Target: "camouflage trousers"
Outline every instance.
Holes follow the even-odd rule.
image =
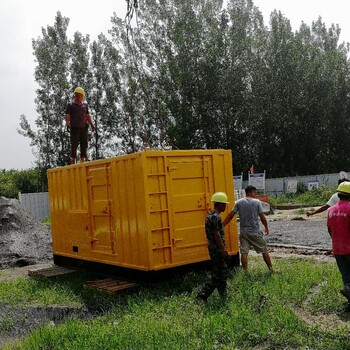
[[[213,256],[212,259],[213,265],[211,273],[211,277],[209,281],[205,283],[198,295],[198,298],[205,300],[213,293],[216,288],[222,298],[227,296],[227,286],[228,268],[226,258],[220,255],[221,256]]]

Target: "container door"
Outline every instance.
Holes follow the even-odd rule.
[[[179,159],[175,158],[169,161],[169,175],[171,187],[171,195],[173,227],[173,236],[172,240],[173,246],[173,259],[174,263],[187,262],[189,263],[208,259],[207,242],[205,234],[205,218],[208,212],[209,205],[209,189],[212,187],[209,173],[211,157],[199,157],[201,158],[189,159],[183,158]]]
[[[90,213],[91,213],[90,221],[91,233],[91,251],[106,254],[115,254],[115,235],[113,211],[113,205],[111,189],[111,166],[109,163],[87,168]]]

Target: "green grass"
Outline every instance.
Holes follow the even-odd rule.
[[[51,218],[49,217],[46,218],[41,221],[42,224],[51,225]]]
[[[14,305],[24,307],[31,305],[42,306],[63,305],[73,307],[79,307],[84,305],[93,303],[98,304],[103,304],[103,298],[109,298],[106,294],[101,292],[97,292],[84,287],[84,281],[96,279],[96,276],[83,272],[78,272],[58,278],[48,279],[37,277],[28,278],[24,276],[14,280],[0,282],[0,301],[8,305]],[[108,299],[112,302],[110,298]]]
[[[343,325],[325,328],[320,325],[308,325],[293,312],[296,307],[311,315],[321,315],[318,320],[335,313],[342,314],[344,299],[340,294],[341,279],[335,263],[318,263],[293,259],[286,259],[275,261],[275,265],[283,273],[270,275],[261,258],[250,257],[250,271],[247,276],[240,271],[229,279],[229,299],[225,302],[221,301],[216,291],[205,305],[194,301],[197,291],[207,278],[206,272],[196,273],[192,272],[169,281],[145,286],[132,292],[111,295],[100,292],[93,292],[82,288],[84,278],[75,275],[50,281],[42,281],[38,279],[22,279],[17,282],[0,283],[0,299],[5,303],[27,304],[32,303],[47,305],[49,301],[55,304],[88,303],[102,306],[104,313],[89,320],[68,320],[59,325],[43,327],[34,331],[16,345],[12,344],[7,350],[88,349],[98,350],[133,349],[253,349],[350,349],[350,340],[349,329]],[[6,320],[6,326],[11,328],[11,320]],[[13,291],[14,297],[10,296],[9,289]],[[47,292],[52,286],[52,293]]]
[[[323,185],[318,188],[311,191],[306,191],[306,192],[294,195],[295,194],[284,194],[278,197],[269,197],[269,203],[272,205],[295,204],[303,205],[308,206],[320,206],[325,204],[329,199],[336,191],[337,186],[325,186]]]
[[[306,210],[303,208],[299,208],[301,209],[298,209],[292,212],[296,215],[302,215],[306,214]]]

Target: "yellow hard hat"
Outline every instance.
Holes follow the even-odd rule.
[[[223,192],[217,192],[215,193],[214,193],[211,199],[212,202],[223,203],[229,204],[228,199],[227,194]]]
[[[85,92],[83,88],[79,87],[77,87],[76,89],[75,87],[74,93],[78,93],[83,95],[85,98]]]
[[[341,192],[345,193],[350,194],[350,182],[346,181],[341,183],[340,183],[337,189],[337,192]]]

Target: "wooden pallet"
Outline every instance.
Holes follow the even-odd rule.
[[[49,278],[64,275],[72,273],[76,271],[76,270],[58,266],[53,266],[53,267],[36,270],[28,270],[28,275],[31,276],[39,276],[47,278]]]
[[[107,279],[98,280],[85,282],[85,286],[89,288],[101,290],[111,293],[126,289],[131,288],[138,286],[136,283],[131,282],[123,280],[119,280],[111,278],[107,278]]]

